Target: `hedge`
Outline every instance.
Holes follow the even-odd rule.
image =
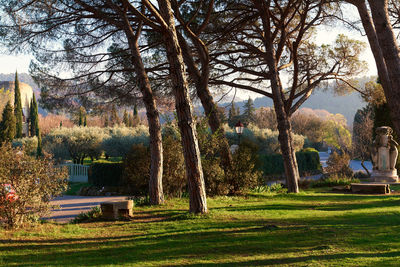
[[[88,179],[90,184],[97,186],[119,186],[123,185],[122,177],[123,167],[123,163],[95,163],[91,165],[89,171],[89,175]]]
[[[315,149],[309,148],[295,153],[300,173],[316,171],[321,170],[320,160],[318,152]],[[260,157],[261,165],[261,169],[264,173],[264,175],[280,175],[284,173],[284,168],[283,159],[281,154],[261,154]]]

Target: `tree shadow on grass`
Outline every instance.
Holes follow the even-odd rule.
[[[269,221],[261,220],[248,220],[223,222],[219,221],[200,222],[195,220],[188,225],[185,220],[173,225],[176,229],[171,229],[166,225],[152,233],[125,235],[106,237],[17,241],[0,242],[0,250],[1,260],[8,265],[29,266],[35,265],[44,266],[54,265],[75,266],[91,266],[112,264],[123,265],[144,262],[158,264],[166,261],[170,263],[183,262],[189,257],[197,257],[189,262],[195,264],[197,260],[213,258],[217,259],[224,258],[228,261],[225,265],[262,265],[303,263],[312,260],[326,260],[363,257],[372,257],[373,253],[348,253],[315,255],[315,250],[320,250],[321,244],[329,246],[340,246],[345,238],[361,239],[380,231],[373,222],[379,214],[357,215],[366,227],[354,227],[354,220],[356,215],[330,216],[323,219],[318,218],[297,222],[306,224],[302,226],[282,225],[275,227],[268,227],[273,220]],[[377,236],[370,239],[374,246],[383,248],[389,246],[399,238],[398,230],[392,229],[393,236],[391,240]],[[273,254],[286,255],[281,258],[241,262],[239,258],[243,255],[258,255],[267,254],[274,258]],[[355,243],[351,245],[362,251],[370,250],[369,243],[362,242],[359,244]],[[396,257],[400,255],[398,252],[387,252],[378,251],[378,257]],[[388,226],[399,225],[388,215],[381,220],[386,221]],[[300,253],[300,257],[287,257],[287,253]],[[14,255],[12,251],[18,251],[18,256]],[[336,223],[339,227],[333,228]],[[278,223],[283,221],[276,219]]]

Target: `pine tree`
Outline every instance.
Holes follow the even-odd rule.
[[[15,138],[22,138],[23,132],[23,128],[22,130],[23,124],[23,115],[22,106],[21,95],[20,90],[18,77],[18,73],[16,71],[15,78],[14,98],[14,112],[15,116],[16,126]]]
[[[16,121],[13,108],[10,102],[11,101],[8,101],[3,111],[2,116],[2,120],[0,124],[0,140],[2,143],[5,142],[10,142],[14,139],[16,131]]]
[[[255,112],[254,101],[249,97],[247,102],[244,105],[244,111],[242,115],[243,122],[244,122],[247,124],[254,122]]]
[[[123,116],[123,122],[126,127],[127,127],[131,126],[129,124],[129,119],[128,114],[125,108]]]

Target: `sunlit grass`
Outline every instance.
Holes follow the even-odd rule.
[[[99,222],[61,225],[46,223],[27,229],[15,231],[1,230],[2,238],[0,245],[0,264],[10,266],[112,266],[211,265],[234,266],[275,265],[322,266],[326,265],[339,266],[397,266],[400,258],[400,195],[360,195],[319,193],[314,190],[297,194],[253,194],[242,197],[220,197],[207,199],[211,211],[203,217],[187,213],[188,203],[186,199],[176,199],[168,200],[167,204],[157,207],[135,207],[135,217],[133,221]]]

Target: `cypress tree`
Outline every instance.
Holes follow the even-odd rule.
[[[130,113],[129,112],[128,121],[128,125],[129,123],[128,127],[134,127],[135,122],[134,121],[133,115]]]
[[[38,127],[38,110],[35,94],[33,94],[30,105],[29,120],[30,124],[29,126],[30,132],[30,136],[36,136],[36,131],[37,131],[36,127]]]
[[[134,106],[133,116],[132,127],[133,127],[139,124],[140,122],[140,118],[138,114],[138,111],[136,103]]]
[[[104,122],[104,127],[108,127],[109,125],[109,120],[108,115],[105,115]]]
[[[8,101],[3,111],[2,116],[2,120],[0,124],[0,141],[3,142],[10,142],[14,139],[16,131],[16,121],[13,108],[10,102],[11,101]]]
[[[83,126],[86,127],[87,125],[87,116],[85,113],[84,118]]]
[[[129,119],[128,114],[125,108],[123,116],[123,122],[126,127],[127,127],[131,126],[129,124]]]
[[[59,127],[62,128],[62,121],[60,121],[60,123]]]
[[[115,105],[113,105],[112,108],[110,121],[111,125],[112,126],[120,124],[120,119],[119,119],[117,111]]]
[[[82,107],[80,107],[79,112],[79,117],[78,126],[82,126],[83,124],[83,116]]]
[[[16,71],[15,78],[14,98],[14,110],[16,125],[16,129],[15,138],[22,138],[23,131],[22,126],[23,128],[23,115],[22,106],[21,95],[20,90],[18,77],[18,73]]]

